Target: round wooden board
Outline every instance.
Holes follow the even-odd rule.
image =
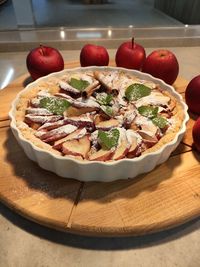
[[[60,178],[54,174],[42,169],[35,163],[28,159],[21,148],[16,141],[8,125],[8,111],[10,107],[10,102],[23,87],[29,79],[27,73],[24,76],[20,77],[0,93],[4,104],[1,106],[0,129],[0,153],[1,157],[0,166],[0,200],[16,212],[29,219],[43,225],[64,231],[87,235],[105,236],[141,235],[163,230],[174,227],[199,216],[200,214],[200,155],[192,150],[192,142],[191,131],[195,118],[190,119],[184,139],[177,149],[173,153],[167,162],[157,167],[151,172],[130,180],[121,180],[109,183],[94,182],[88,183],[81,182],[71,179]],[[176,90],[183,94],[187,81],[181,78],[178,78],[175,84]],[[77,62],[66,64],[66,67],[78,66]]]

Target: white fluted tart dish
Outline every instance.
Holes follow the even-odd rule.
[[[186,129],[186,123],[188,119],[187,108],[181,97],[172,87],[148,74],[137,71],[111,67],[89,67],[83,68],[67,69],[41,78],[30,84],[18,94],[12,105],[9,115],[11,120],[11,130],[28,157],[39,164],[43,168],[53,172],[62,177],[73,178],[83,181],[110,181],[131,178],[150,171],[157,165],[166,161],[172,152],[179,144]]]

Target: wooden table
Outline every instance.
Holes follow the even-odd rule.
[[[134,179],[124,180],[107,183],[95,182],[85,183],[70,179],[61,178],[54,174],[42,169],[35,163],[28,159],[21,148],[17,143],[9,127],[8,112],[10,108],[10,104],[17,94],[30,80],[28,73],[13,81],[7,88],[0,92],[1,105],[0,122],[0,149],[1,153],[0,170],[0,200],[14,211],[31,220],[46,226],[64,231],[88,235],[105,236],[142,235],[149,233],[155,232],[174,227],[192,219],[200,215],[200,166],[199,164],[200,156],[197,152],[193,150],[191,131],[195,120],[195,116],[191,116],[184,139],[176,150],[172,154],[168,161],[161,165],[156,167],[153,171],[147,174],[141,175]],[[184,96],[184,91],[187,84],[187,81],[179,77],[174,85],[177,91]],[[78,62],[69,62],[65,67],[73,67],[78,66]]]

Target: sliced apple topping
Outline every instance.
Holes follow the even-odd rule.
[[[79,116],[83,114],[95,112],[96,114],[96,108],[85,107],[81,108],[71,106],[71,107],[68,108],[64,113],[64,115],[68,117]]]
[[[151,135],[151,132],[147,132],[146,130],[146,132],[141,130],[142,131],[138,131],[138,132],[141,136],[145,145],[146,145],[146,148],[149,148],[156,144],[158,141],[157,136],[156,138],[156,134],[155,136]]]
[[[85,127],[89,130],[93,130],[94,129],[94,125],[93,121],[89,116],[88,114],[83,114],[83,115],[71,117],[67,117],[64,119],[66,124],[69,124],[74,125],[78,127]]]
[[[30,107],[39,108],[40,104],[40,98],[34,97],[36,98],[31,99],[30,102]]]
[[[132,110],[129,110],[124,113],[123,121],[123,125],[125,128],[129,128],[132,123],[137,115],[136,111],[133,107]]]
[[[119,126],[119,121],[116,119],[111,119],[109,120],[104,120],[99,122],[95,124],[97,130],[98,129],[105,130],[109,130],[113,128],[115,128]]]
[[[56,79],[56,86],[60,85],[60,90],[54,91],[50,90],[41,90],[30,101],[26,110],[25,119],[25,123],[34,130],[35,135],[43,141],[50,144],[53,148],[63,153],[63,156],[84,160],[99,161],[118,160],[126,157],[131,158],[139,156],[143,151],[156,144],[159,140],[167,131],[173,127],[173,115],[177,112],[175,100],[169,94],[164,92],[159,86],[150,81],[146,81],[122,71],[84,71],[82,72],[70,72],[60,78]]]
[[[156,91],[152,91],[150,95],[142,97],[142,98],[137,100],[135,103],[135,104],[138,109],[140,106],[150,105],[157,106],[164,105],[168,106],[169,102],[170,102],[170,98],[169,97],[164,95],[160,92]]]
[[[155,89],[156,88],[156,84],[150,81],[143,80],[139,81],[146,86],[152,89]]]
[[[60,81],[59,84],[60,88],[64,90],[69,93],[71,93],[75,95],[79,95],[80,94],[80,90],[77,89],[72,86],[68,83],[63,81]]]
[[[37,116],[49,115],[53,115],[53,112],[45,108],[32,108],[30,107],[26,109],[26,114],[39,115]]]
[[[62,118],[62,116],[56,115],[43,116],[39,115],[34,115],[28,114],[26,115],[25,116],[25,122],[30,123],[32,122],[39,123],[43,124],[47,122],[50,123],[52,123],[58,121]]]
[[[65,137],[54,142],[53,148],[58,149],[58,150],[61,149],[63,143],[67,141],[70,141],[75,139],[77,140],[83,137],[87,134],[87,130],[84,128],[80,129],[78,129],[73,132]]]
[[[55,96],[57,97],[64,98],[71,104],[74,102],[74,98],[73,98],[70,96],[66,94],[62,93],[56,93]]]
[[[62,150],[63,154],[67,155],[80,156],[84,159],[86,158],[86,156],[90,149],[90,142],[88,136],[85,136],[77,140],[74,139],[74,140],[67,141],[62,144]]]
[[[169,107],[170,111],[173,111],[176,105],[175,100],[174,102],[171,98],[169,102]]]
[[[49,143],[60,139],[75,131],[77,128],[76,126],[68,124],[55,129],[49,131],[44,133],[39,131],[40,132],[36,132],[36,136],[37,136],[45,142]]]
[[[126,134],[126,130],[122,128],[118,128],[117,130],[118,130],[120,134],[119,137],[118,143],[115,152],[114,150],[114,155],[112,157],[113,160],[118,160],[124,158],[125,158],[125,157],[128,152],[130,147],[130,143],[128,141]]]
[[[95,71],[94,74],[95,78],[100,81],[100,83],[108,90],[106,91],[113,94],[113,90],[114,91],[118,93],[113,95],[119,95],[117,94],[121,92],[120,91],[128,87],[133,81],[133,77],[125,76],[123,72],[114,72],[110,73]]]
[[[93,153],[89,152],[88,157],[89,160],[92,161],[106,161],[111,160],[112,157],[114,152],[110,150],[101,149],[97,151],[96,151]]]
[[[157,127],[164,130],[168,125],[168,123],[167,119],[158,114],[158,107],[148,106],[142,106],[138,108],[138,111],[143,117],[142,121],[144,122],[146,120],[143,118],[147,117],[146,124],[145,122],[142,128],[144,131],[146,127],[147,129],[145,130],[150,131],[148,130],[153,131],[151,130],[157,131]],[[137,119],[138,121],[138,118]],[[140,123],[141,125],[141,122]]]
[[[64,119],[56,121],[54,121],[50,122],[52,121],[45,122],[38,130],[44,130],[44,129],[49,131],[50,130],[57,128],[66,124]]]
[[[133,158],[139,156],[141,153],[142,138],[139,134],[134,131],[130,129],[126,131],[126,135],[129,143],[130,145],[127,155],[128,158]]]
[[[95,98],[91,96],[91,97],[84,99],[86,98],[80,98],[76,99],[73,103],[73,106],[79,108],[93,108],[93,110],[98,110],[100,107],[101,106],[97,103]]]

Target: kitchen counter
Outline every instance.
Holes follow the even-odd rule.
[[[92,267],[111,266],[116,267],[120,266],[127,267],[131,266],[166,267],[180,266],[181,267],[198,267],[200,262],[200,219],[194,220],[176,228],[151,235],[138,237],[110,238],[104,238],[86,237],[60,232],[46,228],[23,218],[1,204],[0,205],[0,267],[9,266],[17,267],[26,266],[30,267],[41,266],[53,266]],[[28,52],[0,53],[0,87],[3,87],[17,77],[26,72],[25,58]],[[176,55],[180,64],[180,76],[189,80],[200,73],[200,47],[169,47]],[[79,59],[79,51],[74,50],[72,51],[61,51],[66,62]],[[114,58],[115,50],[109,50],[110,58]],[[147,48],[147,54],[157,48]]]

